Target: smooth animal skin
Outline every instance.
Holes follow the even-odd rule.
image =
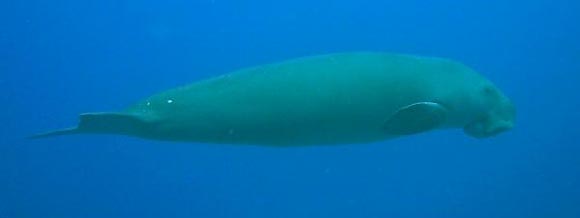
[[[361,52],[357,53],[342,53],[307,57],[245,69],[157,94],[121,112],[107,113],[89,113],[80,115],[80,124],[76,127],[37,135],[32,138],[82,133],[121,134],[159,140],[279,146],[366,143],[446,128],[462,128],[466,134],[479,138],[490,137],[513,127],[515,116],[514,106],[493,84],[471,69],[459,63],[446,59],[382,53]]]

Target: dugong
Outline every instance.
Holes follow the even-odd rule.
[[[81,113],[79,126],[36,135],[31,138],[83,133],[118,134],[158,140],[210,143],[281,146],[323,145],[365,143],[411,135],[438,129],[462,128],[466,134],[479,138],[490,137],[514,127],[515,109],[510,100],[489,81],[465,65],[448,59],[376,52],[351,52],[311,56],[239,70],[234,72],[156,94],[120,112]]]

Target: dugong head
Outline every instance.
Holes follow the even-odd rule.
[[[515,108],[511,101],[496,87],[490,82],[486,81],[474,87],[474,93],[471,94],[471,104],[475,105],[474,109],[470,117],[463,128],[464,132],[469,135],[478,138],[490,137],[511,129],[514,125],[516,113]]]
[[[494,136],[513,128],[516,115],[516,111],[512,102],[490,81],[474,70],[460,63],[454,62],[446,62],[450,63],[442,75],[447,75],[450,77],[445,77],[437,83],[439,85],[436,90],[441,91],[439,101],[449,110],[448,122],[447,126],[453,128],[462,128],[467,135],[477,138],[484,138]]]

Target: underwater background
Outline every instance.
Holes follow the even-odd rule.
[[[261,218],[320,217],[405,217],[409,218],[440,217],[580,217],[580,40],[580,2],[571,0],[408,1],[352,0],[285,1],[171,0],[100,0],[0,0],[0,218],[41,217],[244,217]],[[76,124],[78,113],[120,110],[154,93],[240,68],[309,55],[345,51],[383,51],[452,58],[469,65],[494,82],[516,104],[518,115],[515,129],[493,138],[480,140],[467,137],[459,130],[439,131],[364,145],[282,148],[161,142],[111,135],[83,135],[37,140],[24,139],[31,134]]]

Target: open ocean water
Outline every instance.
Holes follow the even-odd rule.
[[[580,211],[580,2],[569,0],[410,1],[350,0],[237,1],[225,0],[116,0],[88,1],[66,0],[0,0],[0,146],[0,218],[130,217],[277,218],[312,217],[355,218],[444,218],[448,217],[477,218],[579,218]],[[162,142],[110,135],[82,135],[29,141],[26,136],[47,130],[69,126],[77,122],[77,115],[84,112],[120,110],[154,93],[240,68],[309,55],[345,51],[382,51],[452,58],[472,67],[494,82],[516,105],[518,113],[515,129],[495,137],[482,140],[467,137],[460,130],[434,132],[364,145],[282,148]]]

